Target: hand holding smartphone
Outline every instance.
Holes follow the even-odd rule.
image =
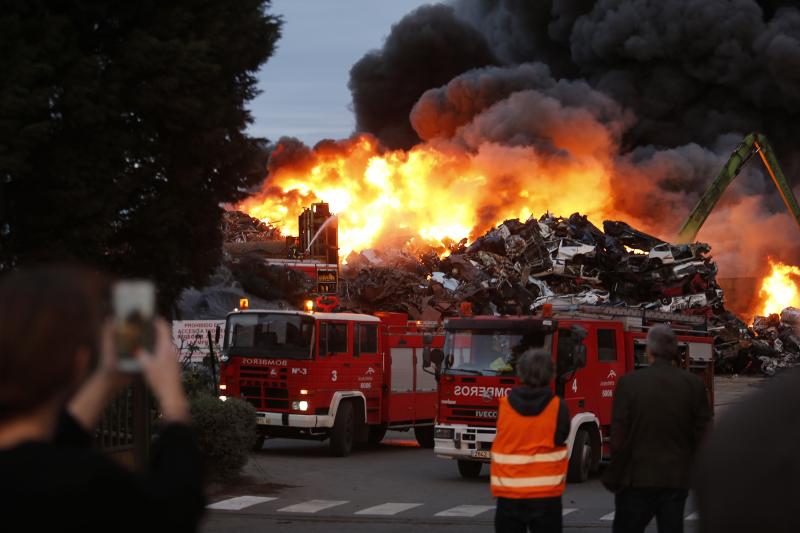
[[[138,372],[142,369],[136,355],[140,351],[153,352],[154,338],[154,323],[156,304],[155,287],[150,281],[127,280],[115,283],[112,288],[112,306],[115,329],[115,340],[119,370],[125,372]]]

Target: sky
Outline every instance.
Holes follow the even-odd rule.
[[[295,136],[311,146],[323,138],[346,138],[354,131],[354,115],[350,109],[351,97],[347,85],[350,67],[369,50],[380,48],[392,25],[417,6],[437,2],[429,0],[273,0],[271,12],[284,16],[283,34],[273,55],[258,74],[259,88],[264,92],[249,104],[254,120],[248,131],[253,135],[275,141],[282,136]]]

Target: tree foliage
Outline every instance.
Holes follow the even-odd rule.
[[[0,12],[0,189],[0,271],[43,260],[77,260],[103,267],[121,275],[154,277],[160,285],[163,304],[169,304],[184,287],[201,284],[220,261],[222,202],[234,202],[265,175],[266,140],[247,136],[245,129],[252,119],[244,105],[257,94],[255,73],[274,51],[282,20],[269,12],[270,0],[144,0],[133,2],[118,0],[4,0]]]

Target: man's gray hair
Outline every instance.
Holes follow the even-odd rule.
[[[655,358],[670,361],[676,358],[678,350],[677,339],[672,329],[668,325],[660,324],[653,327],[648,331],[647,338],[647,348],[650,355]]]
[[[552,358],[548,352],[540,349],[529,349],[518,358],[516,365],[517,376],[527,385],[533,388],[538,388],[547,386],[554,377],[554,364]]]

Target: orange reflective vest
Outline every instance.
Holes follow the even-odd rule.
[[[562,495],[565,487],[568,463],[567,446],[556,446],[554,440],[561,398],[555,396],[539,415],[531,416],[520,415],[510,405],[506,397],[500,397],[496,437],[491,449],[491,487],[493,496],[518,499],[558,497]]]

